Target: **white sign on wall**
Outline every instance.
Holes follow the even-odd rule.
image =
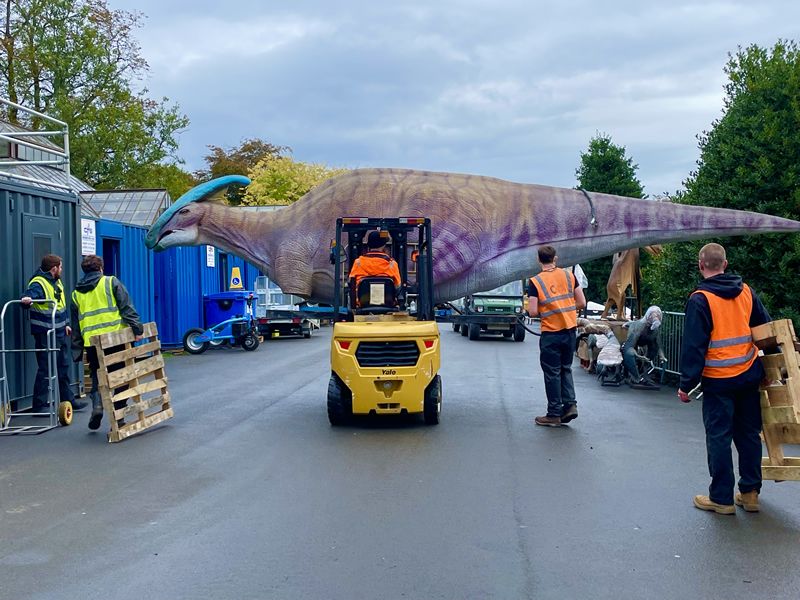
[[[215,267],[215,247],[210,245],[206,245],[206,261],[207,267],[211,267],[211,268]]]
[[[96,254],[96,225],[95,221],[81,218],[81,248],[82,256],[92,255]]]

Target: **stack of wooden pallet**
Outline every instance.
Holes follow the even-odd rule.
[[[761,401],[764,439],[767,447],[768,456],[762,459],[762,474],[764,479],[775,480],[800,480],[800,457],[784,457],[783,444],[800,444],[800,362],[798,352],[800,345],[797,340],[791,320],[777,320],[752,329],[753,342],[766,353],[780,349],[780,353],[765,354],[762,359],[769,385],[761,388]]]
[[[143,341],[134,347],[134,334],[130,328],[93,337],[90,344],[95,347],[98,357],[98,391],[102,400],[104,411],[112,428],[107,436],[110,442],[116,442],[163,422],[173,416],[164,368],[164,361],[155,323],[144,324]]]

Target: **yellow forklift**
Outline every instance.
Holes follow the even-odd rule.
[[[426,424],[439,424],[442,398],[439,330],[434,318],[431,219],[419,217],[397,218],[337,218],[336,237],[331,246],[331,260],[335,266],[334,327],[331,345],[331,376],[328,389],[327,406],[330,423],[335,426],[345,423],[354,415],[421,414]],[[398,290],[389,277],[364,277],[354,290],[349,284],[350,267],[366,247],[366,239],[370,231],[378,231],[390,242],[389,251],[398,265],[402,282]]]

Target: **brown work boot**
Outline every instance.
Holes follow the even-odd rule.
[[[558,427],[562,425],[562,420],[560,417],[542,416],[537,416],[534,420],[535,424],[538,425],[543,426]]]
[[[702,510],[715,512],[718,514],[731,515],[735,514],[735,505],[725,505],[714,502],[707,496],[703,495],[696,495],[693,500],[694,502],[694,506]]]
[[[561,417],[561,423],[565,424],[577,418],[578,414],[577,407],[575,403],[570,403],[565,405],[565,410]]]
[[[741,507],[748,512],[759,512],[760,508],[759,503],[759,495],[758,491],[755,490],[742,493],[738,491],[735,495],[735,504]]]

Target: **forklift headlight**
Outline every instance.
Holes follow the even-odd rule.
[[[484,306],[480,305],[475,307],[476,308],[476,312],[480,313],[484,312]]]
[[[516,308],[515,306],[515,313],[520,314],[522,312],[522,308],[521,306],[517,306]]]

